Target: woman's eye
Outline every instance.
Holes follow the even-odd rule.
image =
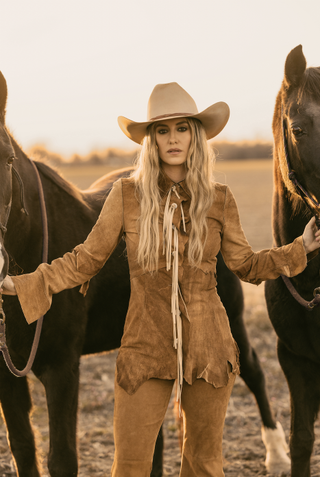
[[[179,130],[181,132],[185,132],[187,129],[187,127],[180,127]]]
[[[161,129],[157,131],[159,132],[158,133],[160,134],[164,134],[168,131],[164,129]]]

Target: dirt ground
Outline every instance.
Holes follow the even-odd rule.
[[[116,351],[108,354],[86,357],[81,359],[81,373],[78,438],[80,469],[79,477],[100,477],[109,475],[114,453],[112,430],[113,400],[113,382]],[[261,437],[261,423],[255,400],[239,376],[235,384],[228,409],[224,434],[224,467],[226,477],[249,477],[267,475],[264,464],[265,452]],[[272,169],[270,161],[217,163],[217,180],[229,183],[237,199],[244,229],[249,240],[255,250],[272,246],[270,219],[272,187]],[[276,357],[276,337],[267,316],[262,285],[258,288],[244,283],[245,303],[245,320],[250,339],[260,358],[266,377],[268,391],[273,411],[283,427],[288,438],[290,423],[289,397],[286,383]],[[42,477],[49,477],[46,465],[46,457],[48,450],[48,428],[44,392],[41,385],[31,373],[29,377],[34,402],[33,425],[37,435],[38,446],[43,463]],[[164,475],[175,477],[179,475],[180,456],[178,443],[177,426],[174,418],[172,398],[164,424],[165,436]],[[16,475],[7,445],[5,427],[2,423],[0,430],[0,477],[12,477]],[[316,422],[316,440],[312,462],[312,477],[320,477],[320,425]],[[81,173],[77,177],[67,176],[78,183],[81,178]],[[88,186],[82,183],[82,187]]]

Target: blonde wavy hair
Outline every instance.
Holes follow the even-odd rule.
[[[185,118],[191,130],[191,140],[186,162],[186,176],[185,181],[191,195],[190,212],[191,230],[188,245],[188,260],[191,265],[197,267],[202,261],[203,251],[207,236],[207,230],[206,215],[214,200],[214,180],[213,173],[215,156],[212,149],[208,147],[205,131],[200,121],[193,118]],[[136,165],[135,171],[131,174],[134,177],[141,207],[139,226],[140,237],[137,257],[139,265],[145,270],[157,270],[160,240],[159,233],[159,218],[161,198],[158,182],[161,171],[160,159],[156,145],[156,122],[148,127]]]

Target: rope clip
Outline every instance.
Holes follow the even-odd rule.
[[[315,288],[313,292],[313,296],[316,297],[318,295],[320,295],[320,287],[316,287],[318,288]]]

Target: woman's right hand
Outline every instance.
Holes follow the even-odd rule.
[[[1,293],[3,293],[5,295],[16,295],[16,290],[13,282],[10,276],[8,275],[7,275],[4,280],[1,286]]]

